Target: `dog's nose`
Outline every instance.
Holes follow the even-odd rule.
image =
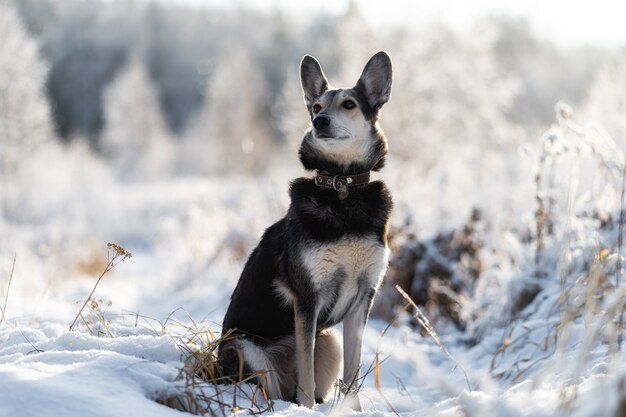
[[[320,130],[326,128],[330,125],[330,117],[325,115],[319,115],[312,121],[314,128]]]

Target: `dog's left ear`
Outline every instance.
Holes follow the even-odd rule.
[[[368,102],[373,108],[377,110],[389,100],[391,96],[392,76],[392,64],[389,55],[382,51],[371,57],[365,66],[363,71],[355,87],[354,88],[360,90],[365,96]]]
[[[318,61],[313,57],[309,55],[305,55],[302,60],[300,66],[300,78],[306,106],[310,108],[313,104],[323,93],[329,89],[329,83],[326,78]]]

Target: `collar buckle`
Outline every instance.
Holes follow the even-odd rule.
[[[338,192],[339,198],[342,200],[348,196],[349,192],[349,187],[353,187],[369,183],[370,175],[369,171],[364,173],[358,174],[343,175],[337,174],[332,174],[326,171],[317,171],[317,172],[314,178],[315,185],[321,188],[332,189]]]

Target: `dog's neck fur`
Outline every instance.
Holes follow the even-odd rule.
[[[332,159],[315,147],[312,143],[314,139],[310,130],[305,135],[299,150],[299,157],[301,162],[306,170],[315,170],[324,171],[334,175],[354,175],[372,171],[378,171],[384,167],[387,150],[387,142],[379,128],[374,127],[376,136],[380,137],[376,143],[371,146],[375,147],[365,160],[355,160],[347,162],[339,161]]]

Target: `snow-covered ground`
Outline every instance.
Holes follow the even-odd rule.
[[[440,166],[424,177],[412,172],[409,164],[392,159],[380,176],[389,183],[395,198],[394,226],[425,238],[462,224],[473,206],[483,209],[478,234],[483,243],[480,253],[484,268],[461,312],[468,326],[463,331],[444,323],[434,328],[454,359],[449,358],[427,334],[414,326],[408,313],[399,313],[394,325],[375,317],[370,320],[363,343],[363,413],[352,412],[333,399],[311,410],[278,400],[266,416],[320,415],[403,416],[624,416],[626,408],[626,355],[623,347],[618,352],[616,337],[625,333],[618,320],[624,305],[624,280],[617,282],[619,181],[611,180],[615,166],[599,144],[594,154],[584,141],[562,127],[520,154],[491,154],[470,148],[448,153]],[[280,218],[288,205],[286,192],[289,179],[303,173],[296,167],[282,166],[262,177],[173,178],[156,181],[122,182],[112,177],[100,162],[79,149],[66,149],[49,161],[41,175],[33,168],[27,192],[7,195],[7,215],[1,222],[3,236],[0,263],[0,302],[8,292],[5,321],[0,326],[0,416],[87,416],[181,415],[181,411],[160,404],[170,399],[217,389],[209,384],[191,386],[180,371],[189,360],[189,349],[201,348],[201,338],[190,336],[210,329],[216,333],[242,266],[266,226]],[[105,243],[117,242],[133,254],[103,277],[75,330],[68,328],[113,252]],[[245,399],[254,387],[234,395],[232,387],[218,387],[223,406],[210,405],[216,414],[238,412],[264,404],[257,396],[256,406]],[[546,236],[538,258],[535,231],[537,201],[544,201],[555,230]],[[514,306],[530,288],[538,294],[516,310]],[[373,371],[375,358],[379,358],[379,388]],[[553,180],[537,180],[538,169]],[[59,172],[52,184],[46,172]]]

